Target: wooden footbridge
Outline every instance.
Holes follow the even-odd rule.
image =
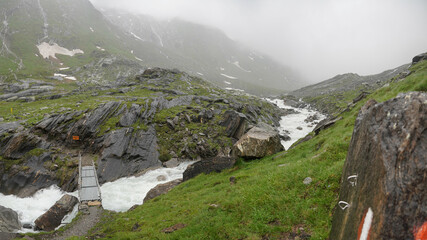
[[[98,181],[98,177],[96,171],[93,160],[89,161],[83,161],[80,153],[79,155],[79,170],[78,187],[78,191],[80,202],[85,204],[92,205],[101,205],[102,200],[101,195],[100,186]]]

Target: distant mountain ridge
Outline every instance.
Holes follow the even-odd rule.
[[[388,80],[401,73],[407,70],[410,64],[406,64],[396,68],[384,71],[378,74],[363,76],[353,73],[340,74],[330,79],[308,86],[290,92],[290,95],[293,95],[299,97],[315,96],[320,95],[336,92],[343,92],[351,90],[355,90],[359,89],[363,85],[367,87],[369,86],[373,87],[378,86],[384,83],[384,81]]]
[[[152,17],[111,10],[104,10],[103,13],[111,22],[120,27],[132,37],[142,42],[147,42],[155,44],[165,59],[155,64],[167,67],[174,67],[181,68],[193,74],[201,76],[214,81],[222,87],[240,88],[244,89],[251,85],[254,87],[266,87],[277,88],[286,91],[304,86],[297,74],[290,69],[279,64],[270,58],[245,47],[229,38],[221,31],[217,29],[196,24],[177,19],[167,20],[158,20]],[[150,63],[150,55],[145,56],[143,55],[139,57],[145,62]]]
[[[266,56],[251,50],[232,40],[219,30],[179,20],[162,21],[146,16],[108,10],[100,12],[87,0],[3,0],[0,4],[0,14],[2,22],[0,26],[0,79],[9,80],[31,77],[38,78],[53,77],[57,79],[68,77],[82,83],[109,84],[113,81],[120,81],[140,73],[141,68],[156,67],[177,68],[208,80],[223,88],[242,89],[251,93],[263,93],[262,89],[272,89],[283,92],[293,90],[303,85],[297,73]],[[47,60],[40,53],[40,44],[56,45],[66,50],[54,53]],[[74,49],[82,51],[73,56],[63,53]]]
[[[393,81],[403,78],[410,74],[409,70],[410,64],[406,64],[396,68],[384,71],[378,74],[363,76],[353,73],[340,74],[332,78],[319,83],[307,86],[291,92],[284,96],[285,99],[289,100],[289,104],[293,105],[300,100],[309,104],[325,114],[334,115],[349,107],[346,105],[351,102],[356,98],[360,100],[369,93],[388,84]]]

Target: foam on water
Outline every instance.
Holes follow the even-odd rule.
[[[178,179],[183,177],[183,173],[188,166],[194,162],[185,162],[174,168],[160,168],[149,171],[142,175],[137,177],[132,177],[122,178],[115,181],[106,183],[101,186],[102,202],[104,208],[110,210],[121,212],[126,211],[136,204],[142,204],[144,198],[150,189],[161,183],[165,183],[174,180]],[[52,185],[51,187],[40,190],[30,197],[22,198],[12,195],[4,195],[0,193],[0,205],[11,209],[18,213],[19,219],[22,224],[28,223],[34,226],[34,221],[43,214],[65,194],[69,194],[78,197],[77,191],[70,193],[62,191],[58,186]],[[70,223],[77,213],[77,204],[72,213],[64,217],[63,223]],[[24,229],[19,232],[33,232],[32,230]]]
[[[161,183],[165,183],[177,179],[182,178],[184,172],[188,165],[193,162],[186,162],[181,164],[175,168],[160,168],[150,171],[139,177],[134,177],[122,178],[113,182],[108,182],[101,186],[101,191],[103,202],[102,202],[104,209],[123,212],[127,210],[136,204],[142,204],[144,198],[150,189]]]
[[[300,113],[290,114],[282,117],[280,121],[280,127],[278,128],[280,135],[286,134],[292,139],[289,141],[281,141],[282,145],[287,149],[294,143],[301,138],[305,137],[309,133],[314,130],[316,123],[307,123],[303,121],[308,117],[317,114],[320,119],[315,121],[318,122],[327,117],[319,112],[305,108],[297,108],[285,105],[283,100],[277,99],[272,100],[267,98],[267,100],[275,104],[279,107],[283,109],[293,109]],[[297,129],[300,126],[302,130]]]
[[[0,193],[0,205],[12,209],[18,213],[19,219],[23,224],[28,223],[33,224],[36,219],[41,215],[45,213],[51,206],[65,194],[58,186],[54,185],[46,189],[42,189],[35,193],[33,196],[25,198],[20,198],[14,195],[4,195]],[[76,196],[76,193],[67,193]]]

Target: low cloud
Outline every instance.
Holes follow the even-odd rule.
[[[342,73],[353,72],[363,75],[378,73],[384,70],[393,68],[408,62],[416,54],[427,51],[427,1],[423,0],[304,0],[297,1],[283,0],[157,0],[91,0],[96,7],[124,9],[136,13],[145,14],[164,19],[177,17],[189,21],[220,28],[231,38],[259,51],[266,53],[280,62],[296,69],[311,82],[318,82]]]

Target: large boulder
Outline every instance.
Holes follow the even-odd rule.
[[[249,159],[260,158],[277,153],[277,152],[285,150],[281,143],[279,134],[276,132],[269,129],[255,127],[250,130],[244,135],[234,144],[233,149],[235,156],[241,157]]]
[[[12,209],[1,206],[0,207],[0,232],[13,232],[22,228],[21,224],[18,218],[18,214],[14,211]]]
[[[215,172],[219,172],[225,169],[233,167],[235,163],[235,159],[230,157],[224,157],[216,156],[218,157],[209,158],[201,160],[187,167],[183,174],[183,180],[186,181],[202,173],[209,174],[207,173]]]
[[[181,183],[182,183],[183,180],[182,179],[178,179],[166,183],[160,184],[159,184],[150,190],[145,197],[143,201],[144,202],[166,193],[168,192],[173,188]]]
[[[427,177],[426,173],[427,169],[427,93],[411,92],[413,93],[401,94],[397,97],[386,102],[377,104],[374,100],[370,100],[361,110],[357,118],[342,176],[339,202],[333,217],[332,228],[329,239],[363,239],[367,239],[367,235],[371,239],[415,239],[414,235],[427,220]]]
[[[52,231],[61,224],[61,222],[65,215],[72,211],[74,207],[78,202],[78,200],[76,197],[69,195],[64,195],[61,199],[56,202],[48,211],[36,219],[35,224],[35,230]]]

